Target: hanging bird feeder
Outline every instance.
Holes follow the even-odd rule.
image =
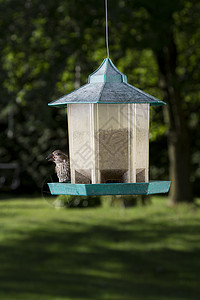
[[[127,77],[117,69],[109,58],[107,11],[107,0],[105,0],[106,24],[106,37],[107,57],[96,71],[89,76],[88,83],[76,90],[50,103],[49,106],[67,108],[68,121],[71,183],[48,183],[51,194],[56,195],[131,195],[164,193],[168,192],[171,181],[149,181],[149,112],[150,106],[164,105],[165,103],[127,83]]]
[[[49,187],[52,194],[81,195],[130,195],[164,193],[168,192],[170,185],[170,181],[149,181],[149,110],[151,106],[163,105],[165,103],[127,83],[127,77],[117,69],[109,58],[106,58],[101,65],[94,73],[89,76],[88,83],[71,93],[62,97],[59,99],[50,103],[49,106],[67,108],[68,120],[70,161],[71,177],[71,183],[48,183]]]

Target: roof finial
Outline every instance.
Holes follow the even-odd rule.
[[[107,54],[107,58],[109,58],[109,52],[108,37],[108,11],[107,13],[108,7],[107,9],[108,5],[108,2],[107,4],[108,0],[105,0],[105,6],[106,20],[106,42]]]

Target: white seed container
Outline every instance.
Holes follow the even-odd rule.
[[[89,183],[121,183],[148,182],[149,176],[149,104],[97,104],[91,103],[87,104],[79,103],[74,104],[68,104],[68,118],[69,138],[71,177],[71,183],[80,183],[84,184]]]

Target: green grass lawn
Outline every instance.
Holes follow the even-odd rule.
[[[34,299],[51,300],[67,299],[74,300],[160,300],[196,300],[200,299],[200,209],[194,206],[182,205],[172,208],[166,206],[167,200],[163,198],[153,198],[152,205],[127,209],[119,208],[105,207],[86,209],[55,209],[42,199],[23,199],[0,200],[0,300],[30,300]]]

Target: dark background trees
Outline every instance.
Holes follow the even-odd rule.
[[[32,191],[40,188],[43,181],[49,174],[49,168],[44,159],[49,152],[56,148],[66,149],[67,145],[65,111],[48,108],[47,103],[68,92],[87,81],[87,77],[102,61],[106,57],[105,40],[105,24],[104,1],[71,1],[23,1],[0,1],[0,49],[1,53],[0,76],[1,88],[0,111],[0,163],[18,162],[21,170],[21,191]],[[109,33],[111,58],[118,68],[126,74],[130,83],[167,102],[167,107],[153,109],[151,115],[151,127],[150,162],[152,179],[172,179],[171,201],[193,201],[192,186],[194,195],[198,195],[200,191],[198,183],[200,176],[200,134],[198,128],[198,124],[200,112],[199,87],[200,47],[200,5],[198,1],[192,1],[180,0],[176,1],[118,0],[109,0]]]

